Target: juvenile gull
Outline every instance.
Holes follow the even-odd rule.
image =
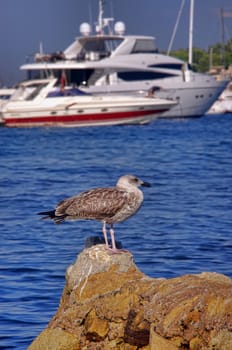
[[[141,180],[135,176],[131,175],[125,175],[120,177],[115,187],[90,189],[90,190],[83,192],[78,195],[63,200],[56,206],[55,210],[42,212],[38,213],[39,215],[43,215],[43,219],[52,219],[54,223],[59,224],[67,220],[95,220],[100,221],[104,224],[102,229],[105,241],[106,248],[114,252],[119,251],[116,247],[114,233],[113,224],[124,221],[136,213],[142,205],[143,199],[143,193],[138,187],[143,186],[150,187],[150,184]],[[106,225],[110,225],[110,231],[112,246],[112,248],[109,247]]]

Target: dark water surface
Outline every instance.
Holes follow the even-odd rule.
[[[143,272],[153,277],[165,277],[170,278],[184,274],[193,274],[205,271],[215,271],[232,277],[231,265],[232,257],[231,249],[232,209],[232,114],[222,116],[207,116],[199,119],[179,120],[161,120],[146,126],[102,127],[74,129],[50,128],[16,129],[0,128],[0,147],[1,163],[0,182],[1,186],[0,219],[1,234],[0,255],[0,349],[25,349],[45,326],[56,311],[65,281],[65,270],[76,259],[76,255],[81,251],[88,236],[101,234],[101,224],[97,222],[83,221],[55,225],[51,222],[41,221],[36,213],[43,210],[52,209],[58,201],[88,188],[100,186],[112,186],[120,175],[130,173],[135,174],[143,179],[152,183],[152,187],[144,189],[145,200],[143,206],[137,215],[123,223],[115,225],[116,238],[122,242],[124,247],[132,251],[136,263]]]

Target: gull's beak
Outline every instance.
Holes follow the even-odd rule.
[[[142,181],[141,186],[147,187],[151,187],[151,184],[148,182],[143,182]]]

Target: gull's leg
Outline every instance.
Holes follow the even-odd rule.
[[[110,227],[110,232],[112,244],[112,248],[113,250],[117,250],[116,246],[114,233],[113,224],[111,224]]]
[[[112,248],[109,248],[109,251],[113,254],[129,253],[131,253],[127,250],[121,249],[119,249],[116,247],[115,238],[113,226],[113,224],[111,224],[110,227],[110,232],[112,244]]]
[[[102,229],[105,241],[106,247],[108,249],[109,249],[109,245],[107,236],[106,223],[104,220],[103,224],[103,228]]]

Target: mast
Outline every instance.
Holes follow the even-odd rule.
[[[167,55],[170,55],[170,53],[172,49],[172,47],[176,34],[179,23],[182,13],[183,8],[185,3],[185,0],[182,0],[180,8],[178,14],[176,22],[174,28],[171,39],[170,40],[169,47],[168,45]]]
[[[190,13],[189,30],[189,52],[188,63],[191,64],[192,64],[192,59],[193,53],[192,55],[193,43],[193,25],[194,9],[194,0],[190,0]]]
[[[103,26],[104,28],[103,21],[103,12],[104,14],[103,7],[103,0],[99,0],[99,8],[98,23],[98,30],[100,34],[103,34]]]
[[[221,19],[222,35],[222,46],[221,53],[222,59],[222,63],[224,67],[226,66],[225,57],[225,31],[224,16],[224,11],[222,7],[221,9]]]

